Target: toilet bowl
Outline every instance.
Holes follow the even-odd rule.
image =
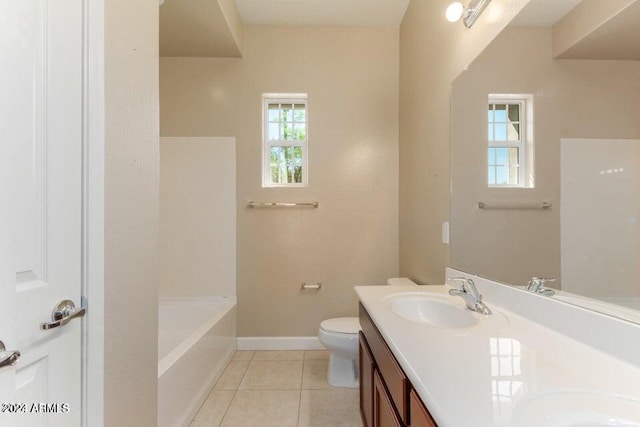
[[[360,330],[360,325],[357,317],[344,317],[340,318],[327,319],[321,322],[318,334],[319,341],[330,351],[329,364],[327,379],[332,386],[340,387],[357,388],[359,383],[358,348],[358,333]]]
[[[327,379],[330,385],[338,387],[357,388],[359,385],[359,379],[358,334],[361,328],[357,317],[342,317],[329,319],[322,321],[318,333],[318,339],[330,352],[329,365],[327,375]],[[405,285],[417,285],[407,278],[389,278],[386,284],[392,286]]]

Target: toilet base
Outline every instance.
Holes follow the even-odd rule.
[[[352,388],[359,388],[359,362],[358,358],[353,359],[345,358],[335,354],[332,352],[329,359],[329,367],[327,373],[327,379],[330,385],[337,387]]]

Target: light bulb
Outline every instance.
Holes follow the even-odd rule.
[[[459,21],[462,16],[464,11],[464,5],[460,2],[455,2],[450,4],[446,10],[446,19],[450,22],[455,22]]]

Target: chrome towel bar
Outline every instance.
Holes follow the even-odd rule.
[[[543,202],[502,202],[478,202],[478,209],[489,210],[501,209],[522,210],[549,210],[552,206],[551,202]]]
[[[300,203],[296,202],[288,203],[290,202],[259,202],[249,201],[247,208],[291,208],[296,207],[307,208],[311,208],[315,209],[319,207],[319,202],[304,202]]]

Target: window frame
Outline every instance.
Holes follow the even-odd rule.
[[[308,187],[308,163],[309,116],[308,99],[308,94],[263,94],[262,101],[262,188],[269,188],[296,187]],[[269,140],[269,104],[303,104],[305,109],[305,138],[303,141],[295,140]],[[302,183],[273,183],[271,177],[271,147],[300,147],[302,152]]]
[[[487,137],[487,160],[485,166],[487,173],[487,177],[486,182],[489,188],[533,188],[533,96],[525,94],[488,94],[487,111],[489,106],[493,104],[518,105],[520,106],[519,122],[520,128],[518,141],[503,141],[489,140],[488,135],[488,127],[490,123],[495,125],[495,121],[490,122],[486,116],[486,129],[485,134]],[[488,155],[488,148],[518,148],[518,184],[489,184],[488,168],[490,165]]]

